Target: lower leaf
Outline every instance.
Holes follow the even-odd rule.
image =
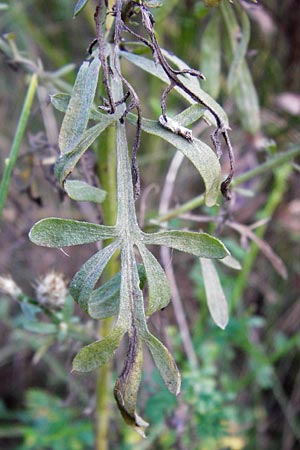
[[[143,437],[145,437],[145,430],[149,424],[142,419],[136,412],[136,405],[138,392],[140,385],[143,361],[143,355],[142,344],[137,335],[135,327],[129,339],[129,347],[125,365],[121,374],[118,378],[115,385],[114,392],[115,398],[119,409],[126,423],[132,427]]]

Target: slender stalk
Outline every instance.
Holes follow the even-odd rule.
[[[289,164],[285,164],[284,166],[276,170],[275,175],[275,180],[273,189],[263,210],[262,215],[264,217],[272,217],[277,207],[281,202],[284,194],[287,188],[287,180],[292,170],[292,166]],[[253,242],[247,255],[243,263],[243,267],[235,282],[230,302],[230,306],[231,310],[235,308],[239,300],[240,300],[247,285],[249,276],[254,264],[260,248]],[[267,229],[268,223],[258,229],[256,235],[262,239]]]
[[[15,167],[21,145],[22,141],[29,117],[33,101],[36,91],[38,83],[37,84],[38,78],[36,74],[32,75],[32,76],[23,105],[15,136],[13,142],[11,149],[9,158],[5,162],[5,166],[3,176],[0,187],[0,220],[1,220],[3,209],[5,205],[7,197],[9,185],[14,167]]]
[[[116,221],[116,160],[115,147],[115,128],[110,127],[99,140],[96,155],[98,162],[98,173],[102,188],[107,191],[107,196],[102,205],[103,221],[105,225],[114,225]],[[110,409],[110,382],[112,374],[112,366],[110,362],[98,369],[96,390],[97,394],[96,421],[96,450],[107,450],[109,441],[108,437],[109,433]],[[104,272],[103,276],[106,281],[116,274],[119,269],[119,262],[116,254],[108,263]],[[113,319],[109,318],[99,323],[99,335],[103,338],[109,334],[111,328],[112,320]],[[110,242],[106,241],[106,245]]]
[[[234,178],[231,183],[232,187],[240,185],[258,176],[268,172],[281,166],[285,163],[293,159],[300,154],[300,147],[295,147],[283,153],[278,154],[273,158],[263,163],[251,170]],[[170,209],[167,213],[159,216],[151,220],[151,223],[160,223],[165,222],[180,215],[184,213],[192,210],[200,206],[204,203],[204,195],[200,195],[174,209]]]

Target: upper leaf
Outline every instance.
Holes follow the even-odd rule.
[[[221,241],[209,234],[185,231],[170,230],[172,231],[162,231],[151,234],[144,234],[146,243],[170,247],[200,257],[216,259],[223,258],[229,254],[229,252]]]
[[[83,181],[77,180],[67,180],[64,185],[65,190],[70,198],[77,201],[85,201],[98,203],[102,203],[105,199],[106,195],[105,191],[93,186],[91,186],[87,183]]]
[[[207,206],[212,206],[216,203],[219,192],[221,173],[221,169],[219,161],[214,151],[206,144],[200,140],[195,138],[190,142],[186,139],[164,128],[155,121],[144,119],[142,122],[142,129],[146,132],[159,136],[173,145],[185,155],[189,159],[199,172],[204,182],[206,190],[205,201]]]
[[[121,51],[121,56],[152,75],[153,75],[165,82],[169,84],[169,79],[159,64],[156,65],[153,61],[149,59],[139,55],[127,52]],[[223,122],[224,125],[227,129],[229,126],[228,121],[228,117],[223,109],[213,98],[200,88],[199,82],[197,85],[194,82],[193,87],[193,92],[219,116]],[[177,87],[174,87],[176,91],[192,104],[196,103],[188,94]],[[180,61],[187,67],[185,63],[178,58],[172,56],[169,52],[164,51],[170,61],[172,59],[178,68],[178,61]],[[208,121],[216,126],[217,124],[214,116],[207,110],[205,115]],[[190,77],[189,79],[181,75],[180,79],[187,87],[191,88],[191,85],[189,83]]]
[[[70,101],[66,113],[64,117],[59,136],[59,146],[62,153],[66,153],[72,150],[79,142],[86,128],[89,119],[90,109],[93,102],[98,81],[98,77],[101,63],[98,57],[96,57],[91,61],[84,61],[79,70],[73,89]]]
[[[95,242],[104,239],[108,239],[116,236],[115,227],[99,225],[86,222],[67,219],[53,218],[46,218],[48,219],[43,219],[35,224],[30,231],[29,236],[30,240],[34,243],[41,246],[58,248]]]

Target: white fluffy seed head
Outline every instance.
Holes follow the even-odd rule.
[[[62,274],[54,272],[50,272],[43,278],[37,281],[35,288],[36,297],[38,302],[42,305],[49,308],[54,309],[60,309],[64,306],[67,294],[67,288]]]
[[[22,293],[21,289],[19,287],[11,277],[12,276],[0,276],[0,291],[1,291],[5,294],[9,295],[14,298],[18,298]]]

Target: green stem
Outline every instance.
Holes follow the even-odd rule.
[[[114,225],[116,221],[117,202],[116,169],[115,136],[115,127],[109,127],[99,140],[96,154],[98,165],[98,175],[103,189],[107,191],[107,196],[102,206],[103,221],[105,225]],[[110,402],[110,384],[112,376],[112,367],[111,362],[109,362],[98,369],[96,390],[97,394],[96,419],[96,450],[107,450],[109,442]],[[115,275],[119,270],[119,262],[116,254],[108,263],[104,272],[103,276],[106,281]],[[109,334],[111,328],[112,320],[111,318],[103,320],[99,324],[99,335],[104,338]]]
[[[283,196],[287,188],[287,180],[292,170],[292,166],[290,164],[286,164],[275,171],[275,179],[273,189],[263,210],[262,215],[263,218],[271,218],[279,204],[281,203]],[[252,243],[249,251],[243,263],[243,267],[235,282],[230,303],[231,309],[234,309],[241,298],[248,283],[248,279],[256,259],[259,249],[255,243]],[[257,230],[256,234],[259,238],[263,238],[267,228],[267,224],[262,226]]]
[[[13,143],[11,149],[9,158],[5,162],[5,167],[0,187],[0,220],[1,220],[3,209],[5,205],[7,197],[9,185],[14,167],[15,167],[19,152],[23,137],[27,124],[38,83],[38,78],[35,73],[31,78],[31,79],[24,102]]]
[[[263,163],[251,170],[241,175],[236,177],[232,182],[232,187],[237,186],[242,184],[258,176],[277,168],[281,166],[285,163],[291,160],[300,154],[300,148],[297,147],[283,153],[278,154],[273,158]],[[187,202],[176,208],[170,210],[165,214],[151,220],[151,223],[161,223],[169,220],[194,209],[200,206],[204,203],[204,195],[200,195]]]

